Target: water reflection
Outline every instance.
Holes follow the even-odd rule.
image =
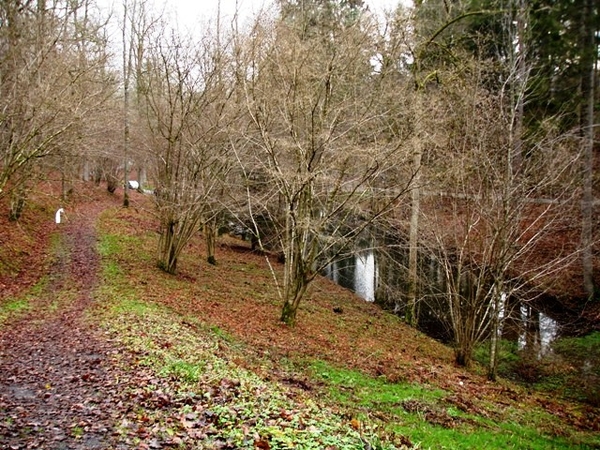
[[[394,251],[380,251],[369,248],[359,250],[356,254],[335,260],[326,267],[324,275],[344,287],[353,291],[367,301],[376,301],[384,307],[402,316],[405,308],[407,287],[406,253],[396,247]],[[503,294],[502,309],[500,313],[503,324],[501,335],[503,339],[517,343],[520,350],[528,352],[539,357],[551,350],[551,343],[558,337],[560,328],[556,320],[517,298]],[[421,301],[419,309],[419,329],[434,338],[448,343],[453,339],[446,320],[445,281],[441,267],[433,256],[424,255],[419,262],[419,288]]]
[[[330,279],[342,286],[353,291],[358,295],[368,301],[374,301],[378,276],[377,271],[375,254],[372,250],[368,250],[349,257],[341,258],[328,264],[325,270],[325,275]]]
[[[357,294],[368,301],[374,301],[377,281],[377,272],[375,262],[375,257],[373,251],[369,251],[355,256],[354,290]]]
[[[545,355],[551,351],[551,343],[558,337],[559,325],[555,320],[542,312],[536,310],[528,305],[521,305],[519,310],[521,318],[521,329],[518,340],[518,349],[537,356],[538,357]]]

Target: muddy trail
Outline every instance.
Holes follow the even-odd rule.
[[[94,212],[78,215],[68,222],[60,225],[59,236],[49,274],[39,294],[31,302],[29,313],[15,321],[6,323],[0,331],[0,448],[10,449],[40,448],[55,449],[86,449],[119,448],[119,436],[113,429],[115,419],[124,413],[120,395],[127,387],[119,384],[119,370],[110,360],[115,351],[93,326],[84,320],[86,312],[94,302],[93,291],[96,282],[99,260],[95,250],[96,240],[94,224],[100,208]]]

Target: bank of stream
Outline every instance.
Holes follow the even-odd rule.
[[[502,315],[501,337],[503,341],[501,355],[505,360],[501,366],[504,371],[503,375],[527,381],[539,381],[543,376],[539,369],[532,370],[533,366],[544,366],[550,360],[560,359],[565,363],[577,365],[580,371],[597,372],[599,365],[597,355],[569,360],[569,353],[560,342],[565,340],[593,335],[599,324],[582,319],[578,311],[567,310],[558,299],[544,293],[532,299],[511,298],[505,304],[508,312]],[[408,251],[397,246],[380,250],[372,244],[357,248],[354,253],[337,259],[328,264],[323,274],[340,285],[353,291],[367,301],[376,303],[403,317],[407,304],[408,278]],[[441,267],[433,258],[422,257],[419,264],[419,283],[418,328],[427,335],[452,346],[453,336],[443,298],[445,291],[444,279]],[[590,351],[600,353],[600,349],[593,345]]]

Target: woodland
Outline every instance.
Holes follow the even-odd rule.
[[[55,448],[47,442],[61,442],[69,448],[486,448],[587,448],[595,448],[600,399],[600,309],[598,265],[596,127],[600,6],[596,0],[420,0],[376,16],[359,0],[279,0],[252,17],[214,18],[198,25],[194,33],[183,33],[148,0],[123,0],[109,13],[90,0],[8,0],[0,2],[0,213],[4,214],[0,236],[0,366],[11,375],[0,389],[0,441],[9,448]],[[77,389],[97,380],[112,408],[93,425],[98,397],[67,408],[86,412],[87,418],[63,425],[70,431],[48,437],[40,418],[33,419],[16,404],[38,396],[59,411],[52,389],[69,390],[58,367],[79,366],[78,362],[55,363],[68,352],[73,338],[86,370],[69,375]],[[362,301],[322,277],[330,265],[367,247],[380,253],[374,303]],[[62,349],[41,369],[25,349],[53,355],[52,338],[36,339],[35,316],[59,317],[51,324]],[[539,326],[541,313],[567,322],[549,351],[543,352]],[[425,311],[444,332],[444,343],[429,339],[419,331]],[[293,394],[273,393],[264,381],[293,388]],[[100,323],[109,343],[97,336],[90,323]],[[51,222],[60,207],[65,209],[65,224]],[[421,423],[458,433],[438,435]],[[329,399],[326,410],[312,402],[320,396]]]

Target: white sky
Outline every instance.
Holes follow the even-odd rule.
[[[242,27],[249,20],[262,10],[267,9],[273,4],[275,0],[145,0],[148,10],[162,11],[162,17],[174,26],[177,26],[182,33],[194,35],[201,34],[207,22],[215,23],[219,7],[223,26],[228,25],[238,7],[239,15],[239,23]],[[112,18],[109,24],[109,30],[111,46],[117,49],[122,45],[121,28],[123,2],[127,1],[131,6],[135,0],[95,0],[104,17],[112,10]],[[407,5],[412,5],[412,0],[364,0],[370,11],[379,15],[392,10],[400,3]],[[120,54],[120,50],[116,50],[116,55]]]
[[[202,20],[213,19],[217,17],[218,6],[220,2],[221,17],[232,17],[235,11],[237,3],[242,16],[252,16],[261,10],[261,8],[267,7],[273,3],[272,0],[219,0],[188,0],[172,0],[167,2],[169,10],[171,8],[176,10],[179,17],[180,24],[184,24],[198,22],[198,19]],[[397,4],[399,0],[364,0],[372,12],[381,13],[385,9],[391,9]]]
[[[242,24],[245,18],[252,17],[263,8],[268,8],[274,0],[150,0],[149,3],[154,4],[156,9],[162,10],[164,5],[165,15],[171,18],[172,24],[176,21],[172,18],[177,16],[177,23],[182,30],[192,31],[208,21],[215,22],[220,2],[221,17],[226,21],[232,18],[237,6],[240,12],[240,17]],[[370,10],[375,13],[380,14],[387,10],[391,10],[400,2],[406,3],[412,0],[364,0]],[[113,7],[116,11],[120,11],[124,0],[97,0],[97,4],[103,9],[109,9]],[[117,13],[119,19],[121,14]],[[130,4],[134,0],[129,0]]]

